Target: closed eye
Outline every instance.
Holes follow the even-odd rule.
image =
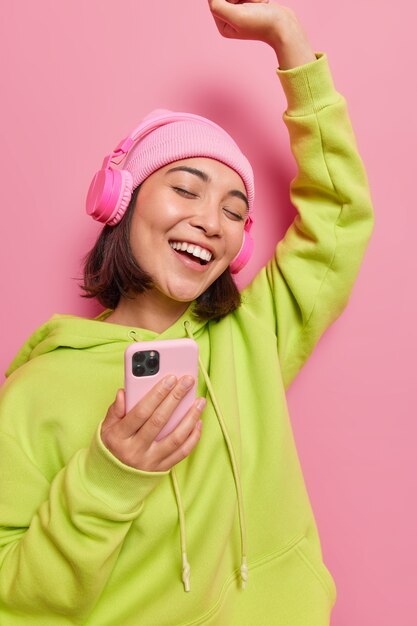
[[[228,209],[225,208],[224,211],[226,213],[233,219],[236,220],[243,221],[244,219],[241,214],[233,212]]]
[[[176,187],[173,187],[174,190],[179,193],[188,195],[189,196],[193,197],[197,197],[196,194],[194,194],[184,189]]]
[[[224,212],[232,219],[236,221],[243,221],[245,218],[240,213],[236,213],[230,210],[231,209],[224,208]],[[185,195],[191,198],[196,198],[199,196],[182,188],[176,187],[172,187],[176,192],[182,195]]]

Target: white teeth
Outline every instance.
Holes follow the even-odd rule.
[[[210,261],[212,257],[212,253],[209,251],[199,246],[185,242],[174,241],[176,242],[170,242],[171,247],[176,250],[182,251],[186,251],[196,257],[206,261]]]

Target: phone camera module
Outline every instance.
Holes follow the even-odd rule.
[[[158,356],[157,358],[157,353],[153,352],[151,352],[147,361],[147,366],[148,366],[150,370],[154,370],[158,367],[159,361]]]
[[[133,365],[133,374],[138,377],[141,377],[145,375],[146,374],[146,370],[144,366],[142,365]]]
[[[133,362],[136,364],[141,364],[145,362],[146,358],[146,353],[144,352],[135,352],[133,356]]]
[[[159,352],[151,350],[153,351],[143,351],[137,352],[133,354],[132,363],[132,372],[134,376],[139,377],[155,375],[159,370]]]

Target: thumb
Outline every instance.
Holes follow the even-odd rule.
[[[268,4],[270,0],[247,0],[246,2],[242,0],[208,0],[211,12],[217,17],[226,20],[230,19],[231,21],[237,16],[236,9],[233,5],[248,4],[255,3],[253,4],[261,3]]]
[[[109,428],[121,420],[125,415],[125,394],[123,389],[118,389],[114,402],[110,406],[108,410],[105,418],[103,421],[102,428],[105,429]]]
[[[247,5],[260,4],[268,4],[270,0],[250,0],[247,2],[241,2],[241,0],[208,0],[211,12],[217,27],[220,34],[227,38],[242,38],[239,33],[247,27],[248,23],[248,14],[246,8]]]
[[[221,35],[228,38],[234,38],[237,34],[235,26],[236,21],[235,8],[233,7],[231,2],[227,2],[227,0],[209,0],[210,10],[218,30]],[[237,4],[237,0],[232,3]]]
[[[228,20],[233,21],[233,17],[235,16],[235,9],[232,5],[238,4],[240,0],[209,0],[210,9],[214,17],[228,21]]]

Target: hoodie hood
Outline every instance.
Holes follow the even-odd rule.
[[[12,361],[5,374],[6,378],[25,363],[39,356],[60,348],[89,349],[107,344],[163,339],[184,338],[188,336],[184,326],[184,321],[189,321],[192,325],[194,338],[197,339],[203,331],[207,322],[198,320],[192,316],[192,303],[181,317],[172,325],[162,333],[131,326],[127,326],[104,322],[112,312],[109,308],[93,319],[84,318],[73,315],[55,314],[32,334],[22,346]]]

